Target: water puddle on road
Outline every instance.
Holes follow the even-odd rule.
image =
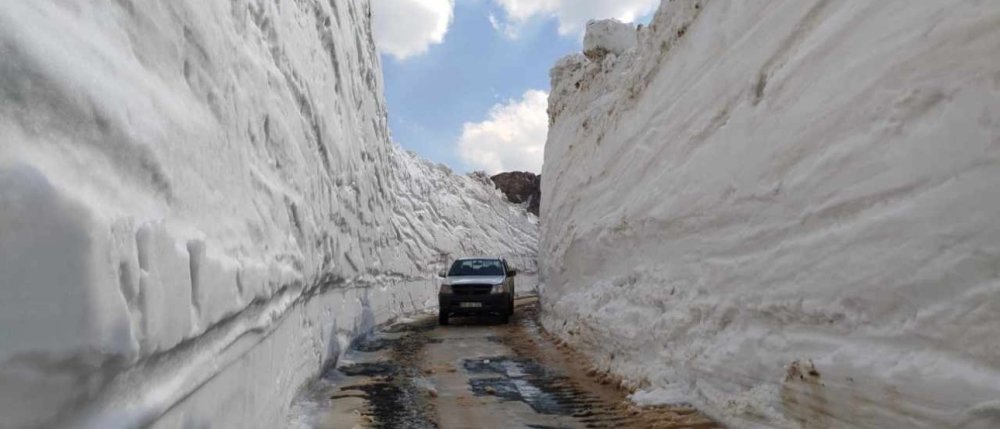
[[[473,375],[492,374],[500,377],[471,378],[469,382],[471,391],[477,396],[493,396],[509,401],[520,401],[526,403],[536,412],[542,414],[570,415],[574,414],[574,404],[564,399],[584,396],[583,392],[567,392],[555,390],[551,392],[545,389],[553,385],[552,381],[560,378],[553,371],[546,369],[531,359],[504,357],[466,360],[463,365],[465,370]]]
[[[439,427],[434,420],[433,408],[427,399],[427,385],[419,382],[420,374],[415,358],[426,344],[436,342],[425,334],[435,325],[428,323],[415,323],[392,327],[383,332],[362,338],[353,343],[341,366],[329,369],[298,399],[293,407],[291,427],[298,429],[394,428],[404,429],[435,429]]]
[[[529,405],[537,414],[570,416],[582,419],[583,423],[609,422],[608,418],[598,418],[603,412],[594,406],[603,402],[601,399],[581,389],[568,378],[560,375],[558,371],[543,366],[531,359],[515,357],[500,356],[490,358],[465,360],[463,367],[474,377],[469,380],[470,388],[476,396],[493,396],[505,401],[519,401]]]

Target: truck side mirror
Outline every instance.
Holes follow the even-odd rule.
[[[513,277],[515,277],[517,274],[519,272],[515,269],[512,269],[508,270],[508,276]]]
[[[438,277],[443,278],[445,278],[447,276],[446,271],[439,271],[438,273]]]

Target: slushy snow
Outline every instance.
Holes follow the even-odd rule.
[[[525,273],[534,271],[538,220],[505,200],[486,178],[459,175],[405,152],[390,142],[378,57],[370,35],[370,3],[360,0],[258,1],[0,0],[0,327],[0,427],[282,427],[296,391],[339,356],[352,339],[395,317],[435,307],[436,273],[451,258],[468,253],[506,256]]]
[[[649,26],[637,31],[638,47],[601,58],[577,54],[561,60],[552,71],[551,128],[544,158],[541,258],[544,325],[641,390],[632,398],[641,403],[691,402],[732,427],[1000,427],[1000,202],[1000,2],[942,1],[841,2],[788,0],[784,1],[665,1]],[[621,24],[590,25],[593,49],[616,52],[607,29]]]

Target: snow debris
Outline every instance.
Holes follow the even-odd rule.
[[[690,404],[690,400],[687,397],[686,389],[680,386],[672,385],[668,386],[647,390],[640,390],[630,395],[628,399],[634,404],[642,406],[650,406],[671,405],[676,406]]]
[[[839,2],[785,0],[739,2],[665,1],[649,25],[638,30],[638,47],[609,63],[572,54],[552,69],[551,127],[544,158],[541,257],[543,325],[624,378],[649,383],[639,401],[655,396],[684,398],[729,426],[751,427],[762,422],[779,427],[1000,427],[994,402],[1000,395],[1000,300],[1000,221],[1000,28],[1000,2]],[[608,45],[608,30],[591,32],[587,50]]]

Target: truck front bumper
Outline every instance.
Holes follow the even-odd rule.
[[[500,294],[466,295],[444,294],[439,294],[439,302],[441,314],[454,315],[474,315],[495,313],[501,315],[510,313],[510,308],[511,298],[509,293],[504,293]]]

